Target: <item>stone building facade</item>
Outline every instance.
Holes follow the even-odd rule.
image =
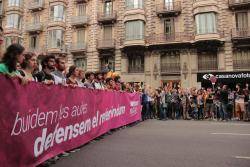
[[[244,0],[0,0],[1,4],[0,17],[6,39],[6,45],[15,42],[21,42],[28,50],[41,54],[53,54],[66,57],[69,65],[74,63],[88,71],[95,71],[100,70],[108,63],[109,68],[119,73],[125,82],[141,82],[155,87],[169,83],[180,84],[184,87],[190,87],[199,85],[206,86],[207,82],[203,82],[205,74],[225,74],[233,72],[250,72],[250,0]]]

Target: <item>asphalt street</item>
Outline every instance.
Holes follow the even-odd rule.
[[[85,146],[77,152],[69,154],[71,155],[61,159],[52,167],[250,167],[250,123],[242,122],[225,122],[203,121],[166,121],[148,120],[135,126],[118,131],[109,136],[99,141],[91,143]]]

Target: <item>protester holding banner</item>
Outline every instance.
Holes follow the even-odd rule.
[[[78,82],[77,79],[79,76],[79,70],[75,65],[71,65],[73,66],[70,66],[69,71],[67,75],[67,78],[66,83],[71,86],[75,87],[78,86]]]
[[[23,69],[19,70],[19,71],[23,77],[29,81],[34,81],[38,80],[33,76],[34,69],[35,71],[37,64],[36,66],[37,58],[35,54],[30,52],[31,53],[25,53],[24,56],[25,57],[23,63],[21,64],[21,68]]]
[[[98,71],[98,72],[95,73],[95,77],[94,86],[95,89],[104,90],[105,88],[104,84],[103,83],[103,77],[102,73]]]
[[[52,74],[52,73],[55,69],[55,56],[51,55],[47,55],[49,56],[44,56],[44,57],[41,63],[42,67],[42,70],[36,74],[35,75],[35,76],[38,80],[38,82],[42,82],[48,84],[53,84],[55,79],[54,78]]]
[[[94,81],[95,77],[94,72],[86,72],[85,75],[85,79],[84,86],[87,88],[94,89]]]
[[[109,90],[114,90],[115,88],[115,83],[113,79],[111,78],[107,78],[106,81],[106,89]]]
[[[1,64],[0,62],[0,73],[5,74],[12,76],[21,76],[19,71],[17,69],[17,63],[18,63],[22,64],[24,59],[23,52],[24,54],[24,47],[19,44],[11,44],[7,49],[3,57],[2,62]]]
[[[116,85],[115,88],[116,91],[121,91],[122,90],[122,86],[121,77],[118,75],[114,77],[114,81]]]
[[[66,64],[65,59],[61,57],[60,57],[56,59],[55,62],[56,63],[55,67],[56,67],[55,71],[54,71],[51,73],[53,76],[55,80],[55,84],[60,84],[65,85],[66,83],[66,75],[65,77]]]

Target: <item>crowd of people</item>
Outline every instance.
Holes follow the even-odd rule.
[[[159,88],[154,90],[150,87],[142,93],[142,103],[143,107],[142,112],[142,118],[143,120],[156,118],[162,120],[173,119],[196,120],[217,120],[222,121],[235,120],[239,120],[250,121],[250,102],[249,85],[247,84],[243,88],[241,84],[237,84],[235,90],[229,89],[227,85],[220,85],[215,89],[209,88],[205,89],[203,88],[199,89],[193,88],[189,89],[173,88],[168,85],[163,88]]]
[[[37,55],[31,52],[25,52],[25,48],[18,44],[11,44],[7,49],[4,55],[0,64],[0,73],[8,75],[14,77],[19,77],[23,84],[33,81],[34,82],[39,82],[50,85],[50,84],[54,84],[72,87],[81,87],[83,88],[116,91],[135,92],[139,92],[140,86],[135,84],[132,88],[131,83],[125,83],[121,81],[121,77],[107,68],[105,68],[101,71],[95,72],[88,71],[86,72],[82,69],[74,65],[70,66],[68,70],[66,70],[66,61],[64,57],[60,56],[56,58],[55,56],[51,55],[43,55],[40,65],[37,59]]]
[[[0,74],[3,74],[9,77],[19,78],[22,84],[27,84],[30,82],[38,82],[49,85],[55,84],[65,86],[72,88],[79,87],[87,89],[93,89],[113,91],[119,91],[131,93],[141,91],[140,86],[137,84],[125,83],[121,81],[121,77],[115,73],[107,67],[102,70],[103,71],[95,72],[88,71],[86,72],[82,69],[74,65],[70,66],[67,71],[66,63],[66,59],[62,56],[56,57],[52,55],[45,55],[44,54],[40,64],[36,54],[31,52],[25,52],[25,48],[19,44],[11,44],[6,50],[0,63]],[[70,153],[78,151],[81,147],[72,150],[61,154],[41,164],[42,167],[47,166],[56,161],[61,157],[68,156]],[[101,140],[104,136],[112,134],[114,130],[115,131],[126,127],[128,126],[124,126],[118,129],[114,129],[95,139],[96,140]],[[132,126],[138,122],[136,122],[129,125]]]
[[[227,85],[222,85],[218,86],[213,90],[212,88],[202,89],[193,88],[189,89],[184,89],[180,87],[174,88],[170,85],[154,89],[149,86],[142,88],[140,84],[123,83],[120,76],[106,68],[99,72],[86,72],[82,69],[74,65],[70,66],[68,70],[66,70],[66,61],[64,57],[56,57],[52,55],[44,55],[39,65],[36,54],[29,52],[25,52],[25,48],[19,44],[12,44],[7,49],[3,56],[0,66],[0,73],[20,78],[23,84],[25,84],[31,81],[44,83],[45,84],[59,84],[64,86],[115,91],[136,92],[141,93],[142,113],[142,120],[150,119],[157,118],[155,119],[165,120],[169,119],[200,120],[208,119],[213,120],[241,120],[248,121],[250,117],[250,99],[249,86],[247,83],[244,87],[240,84],[237,84],[235,90],[228,89]]]
[[[52,55],[44,55],[40,63],[36,54],[31,52],[25,52],[25,48],[19,44],[11,44],[6,50],[0,63],[0,73],[12,77],[18,77],[23,84],[27,84],[29,82],[40,82],[48,85],[55,84],[74,88],[79,87],[89,89],[93,89],[114,91],[135,92],[140,93],[141,97],[142,111],[142,121],[149,119],[157,119],[162,120],[173,119],[196,120],[218,120],[222,121],[235,120],[239,120],[250,121],[250,101],[249,84],[243,85],[237,83],[235,90],[231,90],[225,85],[220,85],[216,87],[216,89],[209,88],[205,89],[203,88],[199,89],[193,88],[189,89],[178,87],[173,87],[171,84],[155,89],[149,86],[142,87],[142,85],[135,83],[126,83],[122,82],[121,77],[108,68],[104,68],[102,71],[96,72],[86,71],[74,65],[70,66],[67,71],[65,58],[62,56],[56,57]],[[65,152],[61,156],[68,156],[69,152]],[[56,157],[49,161],[54,162],[59,157]],[[97,140],[102,137],[101,135]],[[112,132],[108,132],[110,135]]]

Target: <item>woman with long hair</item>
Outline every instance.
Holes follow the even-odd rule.
[[[20,71],[21,75],[29,81],[35,81],[35,78],[33,77],[33,73],[37,66],[36,63],[38,62],[36,62],[37,60],[36,55],[33,53],[26,53],[25,55],[24,53],[24,58],[25,56],[23,63],[21,64],[22,70]]]
[[[19,44],[11,44],[7,49],[4,55],[1,63],[0,64],[0,73],[5,74],[7,74],[13,76],[20,76],[20,74],[17,69],[17,63],[18,63],[22,64],[24,59],[23,53],[25,49],[24,48],[24,47]]]
[[[78,86],[78,82],[77,80],[79,76],[79,69],[77,67],[73,65],[74,66],[70,66],[69,71],[67,75],[67,78],[66,83],[69,85],[74,86]]]

